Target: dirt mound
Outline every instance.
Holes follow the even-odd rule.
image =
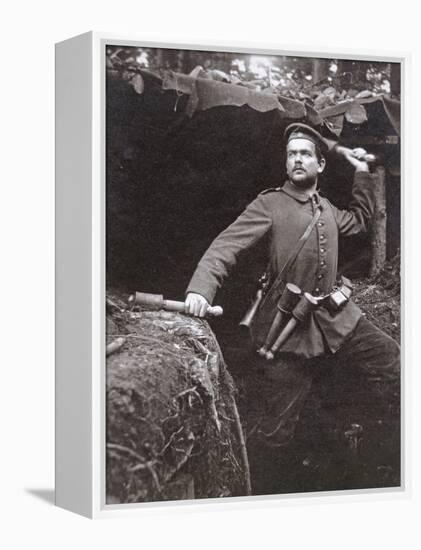
[[[192,318],[176,313],[152,311],[129,311],[116,296],[109,295],[107,311],[107,344],[124,337],[124,346],[107,358],[107,503],[140,502],[243,495],[249,493],[249,473],[242,432],[234,397],[234,388],[232,380],[226,369],[218,344],[206,321]]]

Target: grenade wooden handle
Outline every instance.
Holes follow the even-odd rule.
[[[271,360],[274,358],[275,354],[278,350],[285,342],[289,337],[294,330],[298,322],[296,318],[292,317],[288,322],[275,342],[270,350],[266,354],[266,359]]]
[[[171,300],[163,300],[163,304],[161,308],[165,310],[170,311],[185,312],[185,303],[183,302]],[[206,316],[210,316],[215,317],[221,316],[223,313],[223,308],[220,306],[208,306],[206,310]]]
[[[250,329],[253,319],[255,315],[263,298],[263,289],[259,288],[256,294],[256,298],[255,299],[248,309],[242,320],[240,321],[239,326],[245,328]]]
[[[156,310],[164,309],[168,311],[185,312],[185,302],[170,300],[164,300],[163,295],[147,293],[137,292],[135,294],[130,296],[128,300],[129,304],[132,305],[136,304]],[[223,310],[221,306],[209,306],[206,311],[206,315],[215,317],[223,315]]]
[[[378,162],[378,159],[376,155],[370,153],[366,153],[361,155],[357,155],[353,153],[353,149],[348,148],[341,145],[337,145],[334,147],[337,152],[342,154],[346,152],[355,158],[359,160],[367,162],[368,164],[372,164]]]

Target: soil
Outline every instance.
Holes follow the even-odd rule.
[[[107,357],[107,463],[107,504],[244,495],[248,493],[248,465],[244,458],[246,454],[236,407],[232,380],[226,369],[219,347],[207,323],[178,313],[129,309],[116,293],[107,294],[107,345],[124,337],[123,346]]]

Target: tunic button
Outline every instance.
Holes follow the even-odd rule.
[[[313,291],[318,294],[319,292],[320,294],[320,289],[318,288],[317,288]]]
[[[319,280],[323,278],[323,274],[318,274],[317,278],[319,279]]]
[[[320,238],[320,240],[325,240],[325,236],[323,235],[321,235]]]
[[[325,249],[324,248],[320,248],[320,252],[323,253],[325,252]]]
[[[321,221],[320,221],[316,224],[320,227],[321,227],[325,224]]]
[[[326,264],[325,260],[322,260],[320,263],[321,266],[324,266]]]

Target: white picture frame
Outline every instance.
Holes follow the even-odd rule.
[[[407,126],[406,101],[409,55],[403,52],[393,57],[376,53],[332,50],[314,51],[291,49],[283,45],[254,47],[235,44],[206,43],[201,45],[156,43],[99,33],[90,32],[57,44],[56,49],[56,505],[91,518],[118,516],[163,506],[191,507],[200,506],[204,509],[216,506],[230,507],[264,505],[311,497],[317,502],[327,498],[341,501],[350,499],[363,500],[378,498],[378,492],[385,493],[388,499],[407,493],[408,458],[406,430],[408,377],[405,352],[405,330],[402,342],[403,358],[402,400],[405,405],[402,410],[402,486],[394,489],[350,491],[345,495],[340,492],[310,495],[276,495],[272,497],[239,497],[217,500],[107,505],[105,496],[105,223],[105,48],[107,44],[130,46],[220,51],[251,52],[261,54],[303,55],[313,57],[335,56],[342,59],[375,60],[401,63],[402,73],[402,190],[406,189],[407,175],[405,130]]]

